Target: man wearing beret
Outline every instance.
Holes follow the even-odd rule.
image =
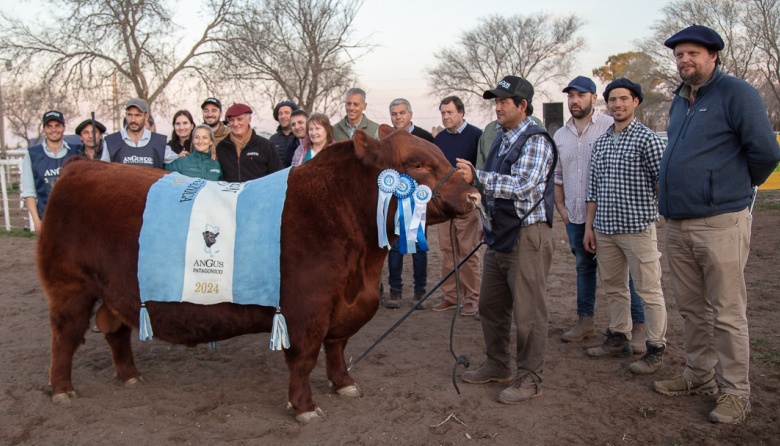
[[[45,113],[42,119],[45,137],[42,143],[29,147],[23,161],[22,170],[22,191],[21,195],[32,218],[33,230],[40,232],[42,220],[49,195],[60,173],[60,169],[71,156],[75,155],[76,150],[72,149],[63,139],[65,127],[65,121],[62,113],[53,109]]]
[[[571,117],[564,126],[555,132],[554,139],[560,154],[560,159],[555,172],[555,201],[556,207],[565,225],[571,250],[575,257],[577,280],[577,308],[578,322],[573,328],[562,335],[561,340],[565,342],[580,342],[595,335],[593,320],[595,309],[597,278],[597,262],[594,255],[586,251],[583,244],[586,216],[586,198],[588,187],[592,149],[596,139],[607,131],[614,123],[614,118],[595,111],[594,107],[597,99],[596,86],[592,79],[584,76],[577,76],[564,88]],[[641,299],[634,289],[633,282],[629,281],[631,300],[631,316],[633,325],[631,343],[634,355],[646,353],[644,322],[645,323],[644,311]]]
[[[583,245],[589,253],[598,255],[598,268],[607,299],[610,321],[606,339],[602,346],[588,349],[586,353],[591,357],[630,356],[633,352],[630,341],[632,337],[632,323],[630,311],[629,271],[637,292],[644,302],[646,321],[646,353],[641,359],[628,365],[633,374],[652,374],[661,367],[666,344],[667,314],[661,284],[661,269],[655,222],[658,218],[656,195],[659,165],[665,145],[659,136],[636,119],[633,111],[643,101],[642,87],[626,78],[618,78],[607,85],[603,96],[615,123],[596,140],[592,150]]]
[[[678,32],[663,43],[673,51],[682,84],[675,91],[670,111],[669,142],[660,165],[659,211],[666,219],[665,246],[678,309],[684,320],[684,340],[686,364],[682,374],[670,380],[655,382],[655,390],[666,395],[713,394],[722,393],[708,418],[713,422],[738,424],[750,413],[749,340],[746,312],[747,300],[744,270],[748,258],[752,217],[749,208],[755,193],[754,188],[766,180],[780,160],[780,150],[762,101],[756,90],[745,81],[725,74],[719,70],[719,51],[724,48],[724,41],[715,31],[704,26],[695,25]]]
[[[125,106],[126,112],[126,126],[118,132],[109,135],[105,137],[106,148],[103,152],[101,159],[105,161],[116,162],[125,164],[152,167],[162,169],[165,164],[179,157],[167,144],[167,140],[165,136],[154,132],[146,128],[147,121],[149,117],[149,107],[147,102],[140,98],[134,98],[127,101]]]
[[[291,118],[293,112],[299,109],[296,103],[292,101],[286,100],[278,103],[273,110],[273,118],[279,123],[276,133],[269,138],[273,144],[284,167],[289,167],[291,163],[294,152],[298,145],[298,140],[292,131]]]
[[[221,103],[217,98],[209,97],[203,102],[201,107],[203,116],[204,123],[210,126],[214,134],[214,142],[215,146],[228,136],[230,129],[221,121],[222,107]]]
[[[92,159],[101,159],[105,143],[103,137],[106,131],[106,127],[101,123],[95,120],[88,119],[83,121],[76,127],[75,132],[81,140],[83,145],[76,154],[77,156]]]
[[[495,88],[484,92],[483,98],[495,100],[497,122],[501,127],[486,159],[484,170],[478,170],[467,160],[457,158],[457,166],[467,182],[474,184],[485,197],[490,223],[483,226],[484,237],[489,247],[484,256],[479,305],[487,359],[477,370],[464,372],[461,380],[472,384],[511,383],[498,396],[498,401],[505,404],[523,403],[541,395],[548,331],[548,316],[545,303],[546,285],[554,247],[552,231],[555,162],[557,157],[554,141],[544,128],[535,124],[531,117],[534,88],[526,79],[515,76],[505,76]],[[513,320],[516,331],[516,376],[512,374],[510,345]]]
[[[269,140],[258,135],[251,127],[252,108],[244,104],[237,103],[228,108],[226,115],[231,131],[230,135],[219,143],[216,148],[217,156],[222,169],[224,181],[233,182],[244,182],[259,178],[282,169],[282,164],[272,144]]]

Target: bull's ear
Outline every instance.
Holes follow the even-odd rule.
[[[357,129],[354,133],[353,138],[354,149],[357,157],[367,164],[375,164],[380,153],[380,147],[379,140],[373,138],[369,136],[361,129]]]
[[[385,124],[381,124],[379,128],[378,133],[379,139],[383,139],[390,135],[394,130],[393,128]]]

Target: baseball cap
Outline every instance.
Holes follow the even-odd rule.
[[[43,116],[42,120],[44,125],[48,122],[50,121],[55,120],[63,124],[65,124],[64,116],[61,112],[54,110],[50,110],[52,111],[47,111]]]
[[[596,86],[594,82],[590,78],[583,76],[578,76],[571,81],[570,81],[567,87],[562,90],[564,93],[568,93],[569,90],[573,88],[581,92],[596,94]]]
[[[533,86],[525,79],[515,76],[506,76],[500,81],[499,81],[495,89],[485,91],[483,94],[483,99],[491,99],[497,97],[507,98],[514,97],[519,97],[525,99],[530,103],[532,100],[534,92]]]
[[[212,104],[217,106],[220,110],[222,110],[222,106],[220,101],[216,98],[212,97],[209,97],[202,103],[201,108],[202,109],[208,104]]]
[[[140,98],[134,98],[127,101],[125,109],[130,109],[128,108],[134,107],[138,108],[142,113],[148,113],[148,103],[144,100]]]

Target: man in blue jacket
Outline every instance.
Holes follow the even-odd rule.
[[[719,70],[719,51],[724,48],[724,41],[715,31],[704,26],[693,25],[670,37],[664,44],[673,50],[679,74],[683,82],[676,91],[670,110],[669,142],[662,158],[659,176],[659,211],[667,220],[665,242],[672,283],[679,311],[684,319],[686,366],[681,375],[669,380],[655,382],[655,390],[666,395],[713,394],[722,393],[708,418],[713,422],[738,424],[750,413],[749,340],[746,313],[747,298],[744,273],[749,251],[751,220],[750,205],[755,193],[753,188],[766,180],[780,160],[780,151],[761,98],[756,90],[745,81],[725,74]]]

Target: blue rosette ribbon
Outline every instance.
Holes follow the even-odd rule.
[[[377,182],[379,187],[376,217],[378,233],[378,243],[380,248],[390,248],[387,232],[387,219],[390,201],[399,183],[399,173],[393,169],[386,169],[380,173]]]
[[[420,250],[425,252],[429,250],[425,234],[426,216],[427,204],[432,198],[432,190],[427,185],[419,185],[413,193],[413,214],[407,232],[407,239],[416,242],[419,246]]]
[[[395,233],[400,236],[399,245],[399,251],[401,254],[416,253],[415,241],[411,240],[407,237],[409,225],[413,217],[412,206],[412,197],[417,187],[416,181],[406,174],[400,174],[398,183],[394,194],[398,200],[398,205],[395,220]]]

